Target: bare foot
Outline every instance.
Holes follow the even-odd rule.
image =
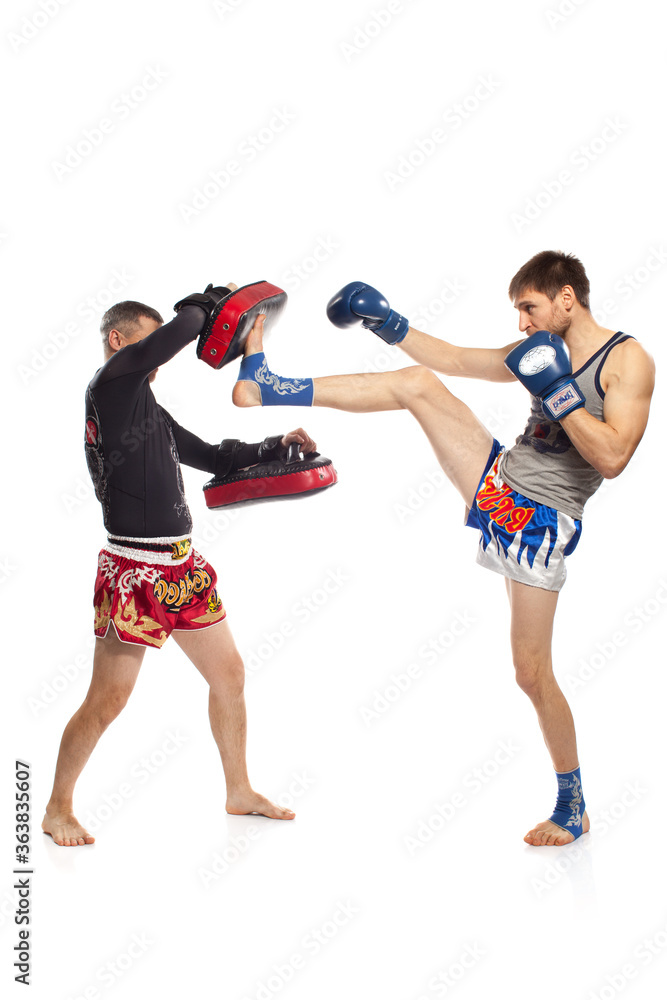
[[[96,841],[79,823],[72,813],[51,813],[47,811],[42,822],[43,832],[50,835],[55,843],[60,846],[82,846],[92,844]]]
[[[265,797],[250,789],[246,792],[227,797],[226,812],[233,815],[259,814],[273,819],[288,820],[295,818],[295,814],[292,810],[278,806],[273,803]]]
[[[261,405],[260,387],[255,383],[248,381],[236,381],[232,393],[232,400],[235,406],[246,407]],[[263,352],[263,338],[264,314],[259,314],[249,334],[245,344],[244,357]]]
[[[562,846],[574,841],[574,835],[548,820],[539,824],[533,829],[523,838],[525,842],[533,846]],[[582,833],[587,833],[590,829],[590,821],[585,811],[582,820]]]

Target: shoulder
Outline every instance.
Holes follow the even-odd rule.
[[[635,338],[629,338],[611,348],[604,363],[600,376],[602,386],[605,392],[613,385],[621,385],[626,384],[652,391],[655,374],[655,363],[650,353]]]

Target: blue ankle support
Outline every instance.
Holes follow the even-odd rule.
[[[568,832],[572,833],[575,840],[582,834],[582,824],[585,807],[581,783],[580,767],[568,772],[556,772],[558,784],[558,794],[556,806],[550,820]]]
[[[272,405],[311,406],[313,397],[313,378],[297,378],[287,379],[274,374],[268,369],[265,354],[261,352],[243,358],[241,364],[237,381],[251,381],[259,386],[262,406]]]

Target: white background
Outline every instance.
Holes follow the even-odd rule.
[[[441,478],[426,439],[405,412],[357,416],[322,410],[235,410],[230,399],[236,365],[214,373],[187,350],[161,371],[153,389],[177,420],[212,442],[229,435],[252,441],[303,423],[338,467],[340,484],[320,497],[215,515],[203,505],[201,473],[185,470],[197,544],[215,566],[232,630],[248,664],[249,766],[255,788],[295,806],[294,823],[225,815],[223,773],[208,726],[205,683],[173,644],[148,653],[131,703],[104,737],[77,787],[76,811],[98,838],[92,849],[58,849],[39,829],[62,729],[85,695],[92,661],[92,586],[103,529],[83,455],[83,392],[101,359],[98,318],[118,298],[139,298],[170,317],[173,301],[209,282],[271,280],[289,291],[289,304],[266,350],[272,370],[291,377],[400,367],[404,359],[368,332],[334,330],[323,315],[328,297],[350,279],[375,283],[414,324],[456,343],[499,346],[517,338],[517,317],[505,292],[511,276],[533,253],[548,248],[575,252],[588,268],[594,311],[604,325],[636,335],[663,365],[666,223],[664,205],[664,23],[654,3],[591,0],[505,3],[268,0],[22,3],[3,5],[3,193],[5,506],[0,548],[4,621],[3,832],[0,902],[3,980],[13,975],[13,760],[28,759],[33,773],[33,998],[174,996],[323,998],[518,997],[656,997],[667,971],[667,910],[664,903],[664,611],[667,601],[664,543],[663,399],[659,380],[648,431],[628,469],[590,502],[556,618],[556,671],[573,708],[592,833],[568,849],[529,849],[521,837],[554,808],[555,782],[531,704],[514,684],[503,582],[475,565],[476,534],[462,528],[463,503]],[[524,426],[528,400],[521,386],[448,382],[507,444]],[[464,802],[446,822],[437,814],[458,793]],[[412,851],[406,839],[431,827],[431,840]],[[399,684],[411,663],[421,670],[404,693]],[[431,639],[443,650],[433,664],[422,653]],[[502,765],[493,762],[502,742],[513,749]],[[287,624],[294,629],[279,649],[276,634]],[[230,159],[241,166],[225,183]]]

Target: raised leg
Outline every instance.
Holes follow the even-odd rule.
[[[60,846],[79,846],[93,843],[94,839],[77,821],[73,812],[73,792],[77,780],[102,734],[124,707],[134,687],[144,655],[145,647],[121,642],[111,624],[105,639],[96,639],[92,678],[85,700],[66,726],[60,745],[53,788],[41,828]]]
[[[412,413],[426,434],[444,471],[470,507],[494,439],[466,404],[452,394],[432,371],[422,366],[414,366],[394,372],[327,376],[313,379],[313,405],[334,408],[357,413],[404,409]],[[239,381],[234,386],[232,398],[236,406],[254,406],[262,404],[258,386],[248,381]],[[262,351],[261,322],[255,324],[246,344],[246,352],[248,356]]]

